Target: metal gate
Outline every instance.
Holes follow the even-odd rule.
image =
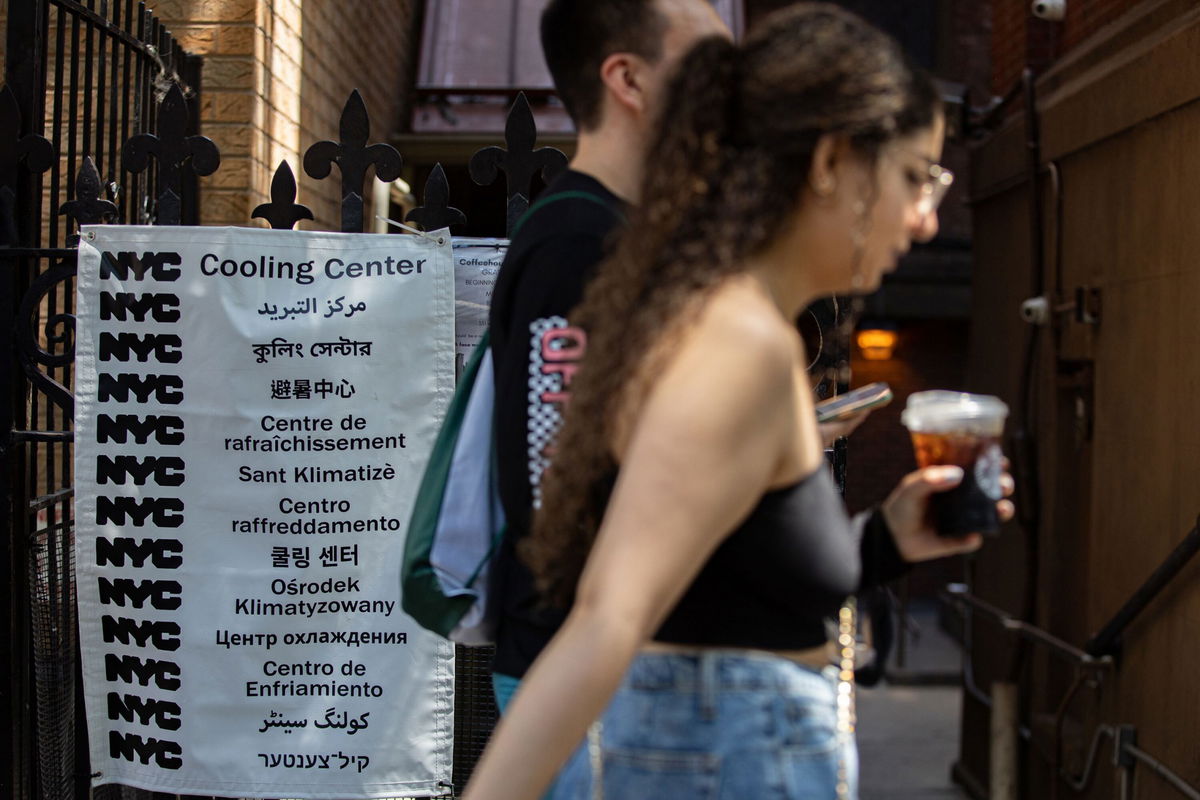
[[[0,690],[11,739],[0,755],[0,797],[88,797],[86,742],[82,717],[73,567],[72,476],[71,448],[73,355],[74,221],[154,222],[164,211],[156,197],[161,169],[127,173],[120,165],[121,148],[136,134],[156,129],[158,105],[167,87],[179,85],[194,104],[199,62],[185,53],[141,4],[131,1],[22,0],[8,3],[6,81],[0,92],[0,315],[8,343],[0,380],[0,421],[3,425],[0,530],[6,596]],[[195,185],[181,185],[175,211],[185,219],[194,218]]]

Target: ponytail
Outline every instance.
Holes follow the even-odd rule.
[[[702,40],[682,60],[659,113],[657,136],[648,149],[641,196],[648,223],[666,233],[675,228],[673,223],[684,217],[719,180],[736,112],[738,48],[727,38],[714,36]]]

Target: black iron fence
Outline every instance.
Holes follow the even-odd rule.
[[[2,565],[6,595],[0,689],[11,738],[0,753],[0,797],[88,797],[88,775],[81,707],[73,573],[71,430],[72,426],[74,223],[107,221],[151,223],[162,210],[155,200],[162,170],[123,170],[120,149],[140,133],[156,129],[159,104],[167,87],[182,86],[194,103],[199,61],[188,56],[141,4],[127,0],[26,0],[8,3],[5,83],[0,93],[0,312],[8,346],[0,375],[0,420],[3,424],[0,531],[4,543]],[[194,181],[180,184],[176,214],[194,218]]]

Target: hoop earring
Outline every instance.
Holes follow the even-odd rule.
[[[822,355],[824,348],[824,334],[820,325],[820,321],[812,310],[810,309],[806,311],[816,324],[817,345],[816,354],[806,368],[806,372],[811,373],[821,360]],[[834,303],[836,308],[836,298],[833,298]]]

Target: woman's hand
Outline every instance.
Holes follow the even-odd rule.
[[[891,530],[899,553],[906,561],[915,562],[974,551],[982,545],[982,534],[974,533],[959,537],[940,536],[932,524],[929,509],[930,499],[935,493],[952,489],[960,484],[963,478],[963,470],[956,466],[934,466],[918,470],[905,476],[884,502],[881,510]],[[1013,503],[1007,499],[997,501],[997,512],[1001,521],[1009,521],[1016,512]],[[1006,470],[1001,477],[1001,485],[1005,498],[1012,494],[1015,485],[1011,476]]]

